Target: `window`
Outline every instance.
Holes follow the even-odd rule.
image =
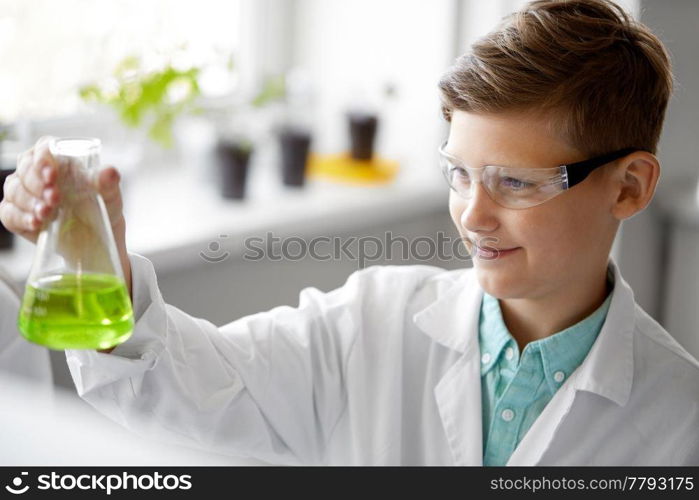
[[[215,94],[235,85],[235,80],[226,82],[220,68],[232,54],[235,63],[250,59],[240,55],[242,27],[249,3],[245,0],[109,0],[105,1],[83,0],[0,0],[0,58],[3,68],[0,74],[0,122],[70,115],[80,111],[83,105],[77,91],[81,85],[108,78],[118,63],[125,57],[135,55],[141,57],[143,68],[157,67],[169,59],[178,65],[205,65],[210,71],[203,75],[204,90]]]

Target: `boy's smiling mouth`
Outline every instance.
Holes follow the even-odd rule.
[[[517,247],[509,249],[502,249],[482,248],[474,244],[474,251],[473,256],[483,260],[491,260],[500,259],[510,255],[520,249],[520,247]]]
[[[467,241],[471,244],[471,255],[482,260],[493,260],[502,258],[511,255],[522,247],[497,248],[487,243],[488,238],[482,238],[482,246],[477,244],[475,240],[467,237]]]

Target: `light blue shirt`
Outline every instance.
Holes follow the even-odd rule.
[[[505,325],[498,300],[485,292],[482,303],[479,327],[479,338],[481,354],[483,445],[483,464],[494,466],[505,465],[521,440],[558,389],[586,357],[604,323],[611,301],[611,292],[597,310],[577,324],[548,337],[528,343],[520,355],[517,343]]]

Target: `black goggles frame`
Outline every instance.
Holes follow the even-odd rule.
[[[637,148],[625,148],[589,159],[565,165],[560,165],[565,172],[564,189],[568,189],[578,184],[587,178],[591,172],[598,168],[618,159],[622,158],[632,153],[641,150]]]

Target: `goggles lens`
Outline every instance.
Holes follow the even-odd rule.
[[[440,165],[443,173],[450,187],[462,197],[468,199],[472,198],[474,185],[480,182],[488,194],[495,202],[507,208],[526,208],[542,204],[583,181],[594,170],[611,162],[637,151],[648,151],[644,149],[628,147],[580,161],[551,168],[517,168],[488,165],[481,167],[470,167],[463,165],[460,160],[444,151],[447,141],[439,149]]]
[[[493,201],[507,208],[525,208],[535,206],[549,200],[562,192],[567,188],[565,167],[544,168],[538,169],[505,167],[489,165],[476,168],[464,166],[458,160],[440,152],[441,169],[450,187],[466,200],[471,198],[475,184],[480,182]]]

